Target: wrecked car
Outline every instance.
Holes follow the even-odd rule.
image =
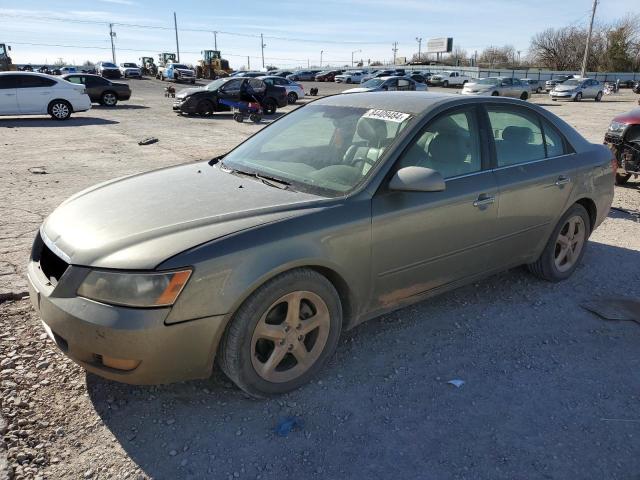
[[[611,122],[605,134],[605,144],[609,146],[614,154],[617,164],[617,168],[615,180],[618,185],[625,184],[633,175],[635,179],[640,173],[640,107],[629,112],[616,116]]]
[[[255,397],[280,394],[304,385],[325,366],[336,349],[341,333],[364,321],[512,267],[527,265],[536,276],[554,283],[570,278],[582,260],[590,233],[607,217],[614,192],[611,153],[605,146],[589,143],[563,120],[539,106],[500,97],[469,97],[421,92],[392,92],[327,96],[279,118],[221,157],[108,181],[75,194],[45,218],[34,241],[28,268],[31,301],[42,318],[44,330],[63,352],[90,372],[118,381],[136,384],[162,383],[208,377],[217,367],[242,389]]]

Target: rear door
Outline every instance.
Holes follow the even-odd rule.
[[[89,96],[92,102],[99,102],[103,93],[108,85],[110,85],[109,80],[97,76],[87,75],[83,77],[86,89]]]
[[[440,172],[445,179],[446,189],[439,192],[408,192],[390,191],[383,184],[372,200],[372,250],[374,283],[373,308],[385,308],[422,293],[485,271],[497,220],[497,188],[493,172],[488,168],[486,142],[481,139],[479,110],[473,105],[444,111],[418,133],[399,159],[393,171],[412,166],[432,168]]]
[[[19,113],[17,98],[17,90],[15,87],[17,83],[15,77],[18,75],[0,75],[0,115],[15,115]]]
[[[415,90],[415,86],[414,81],[402,78],[397,80],[397,90],[402,91],[406,91]]]
[[[576,157],[567,142],[549,122],[532,109],[517,105],[488,103],[486,109],[492,135],[490,141],[495,158],[495,173],[500,197],[496,235],[496,257],[491,261],[497,265],[508,266],[517,264],[528,257],[546,241],[559,216],[565,209],[572,192]]]
[[[20,113],[25,114],[46,114],[48,107],[50,101],[54,99],[54,88],[57,83],[54,79],[32,75],[25,75],[21,77],[17,86],[17,96]]]

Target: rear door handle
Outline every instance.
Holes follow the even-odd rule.
[[[495,198],[494,196],[490,196],[486,194],[482,194],[473,202],[473,206],[476,207],[480,208],[491,204],[495,202]]]
[[[561,186],[570,183],[571,179],[568,177],[564,175],[562,175],[558,177],[554,184],[556,186]]]

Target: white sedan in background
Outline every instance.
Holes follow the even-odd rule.
[[[123,78],[128,78],[132,77],[141,78],[142,74],[141,75],[141,70],[136,63],[120,63],[119,69]]]
[[[337,83],[360,83],[364,77],[365,73],[361,71],[350,71],[343,74],[335,76],[334,81]]]
[[[305,95],[304,89],[302,85],[296,82],[283,77],[275,76],[262,76],[257,78],[261,79],[265,84],[273,86],[273,85],[278,86],[284,87],[286,91],[288,103],[293,105],[299,99],[304,97]]]
[[[77,85],[60,78],[44,74],[27,72],[1,72],[0,77],[0,115],[49,115],[56,120],[67,120],[73,112],[85,111],[91,109],[91,102],[86,92],[84,85]]]

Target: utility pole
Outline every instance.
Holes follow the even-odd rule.
[[[115,65],[116,63],[116,56],[115,52],[114,37],[115,39],[117,33],[113,32],[113,24],[111,23],[109,24],[110,32],[110,37],[112,53],[112,61]]]
[[[362,51],[361,49],[353,51],[351,53],[351,62],[353,68],[354,62],[354,54],[359,52],[363,52]]]
[[[174,14],[174,25],[175,31],[176,45],[177,61],[180,62],[180,56],[179,41],[178,36],[177,19],[175,11]]]
[[[213,32],[214,38],[214,50],[218,51],[217,44],[217,33],[219,32],[215,31]]]
[[[320,69],[322,66],[323,50],[322,51],[321,49],[320,56]]]
[[[591,38],[592,34],[593,26],[598,0],[593,0],[592,12],[588,34],[587,39],[583,61],[581,71],[581,77],[585,77],[590,48]]]
[[[520,66],[521,60],[520,61],[521,57],[521,51],[519,50],[517,51],[518,59],[518,66]]]
[[[250,70],[250,56],[247,56],[247,70]]]
[[[421,49],[422,37],[416,37],[416,40],[418,43],[419,48],[418,53],[418,60],[420,63],[421,59]]]
[[[261,43],[262,61],[262,66],[263,70],[265,68],[264,53],[264,48],[266,45],[265,43],[264,45],[263,35],[261,32]]]
[[[396,61],[396,57],[398,49],[397,47],[398,43],[397,41],[393,43],[393,49],[392,47],[393,55],[393,64],[395,67]]]

